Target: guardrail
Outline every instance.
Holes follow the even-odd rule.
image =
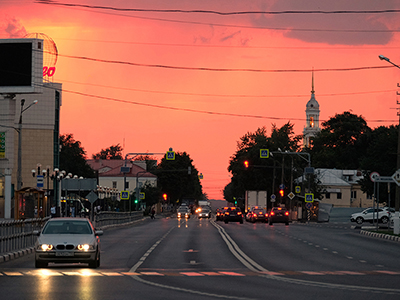
[[[95,220],[94,225],[97,229],[98,228],[106,226],[122,224],[131,222],[143,218],[143,212],[141,211],[127,212],[115,212],[103,211],[105,212],[100,212],[96,214],[94,220]]]
[[[3,221],[0,222],[0,254],[4,254],[23,249],[33,246],[36,241],[37,236],[33,234],[33,231],[40,230],[49,218],[38,218],[34,219],[17,220]]]

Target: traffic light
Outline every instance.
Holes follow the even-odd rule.
[[[244,161],[244,165],[246,169],[249,167],[249,163],[246,159],[246,161]]]
[[[284,195],[284,189],[280,189],[279,193],[282,198]]]
[[[135,202],[136,205],[138,202],[138,200],[136,198],[134,202]]]
[[[163,199],[166,201],[168,197],[166,193],[163,194]]]

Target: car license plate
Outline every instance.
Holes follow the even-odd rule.
[[[67,257],[72,257],[74,256],[74,252],[70,252],[66,251],[67,252],[56,252],[56,256]]]

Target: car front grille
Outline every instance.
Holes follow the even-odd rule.
[[[57,250],[71,250],[75,249],[75,246],[71,244],[63,245],[65,244],[58,244],[56,247]]]

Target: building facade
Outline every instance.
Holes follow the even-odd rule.
[[[8,217],[6,210],[9,210],[8,205],[10,200],[14,195],[14,191],[18,190],[18,169],[20,166],[21,174],[20,183],[21,187],[37,187],[37,178],[38,164],[40,164],[40,173],[45,169],[52,170],[58,166],[59,160],[59,131],[62,84],[48,82],[43,84],[42,94],[19,94],[11,97],[8,95],[0,95],[0,134],[4,137],[2,141],[3,152],[0,156],[0,218]],[[46,176],[43,181],[43,189],[48,190],[53,190],[53,181],[48,181]],[[32,170],[36,171],[34,178]],[[20,165],[18,158],[20,154]],[[12,201],[11,206],[15,206]],[[19,155],[19,147],[21,150]],[[21,105],[24,98],[23,105]],[[37,100],[36,104],[33,103]]]

